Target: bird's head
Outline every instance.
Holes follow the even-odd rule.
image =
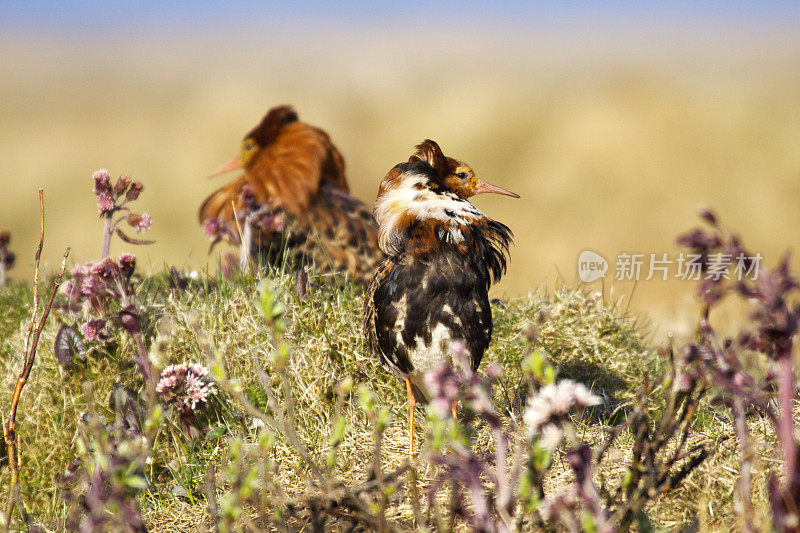
[[[213,177],[240,168],[247,168],[252,161],[255,154],[261,149],[267,146],[275,140],[283,127],[298,120],[298,115],[291,106],[283,105],[270,109],[258,125],[249,132],[243,139],[239,155],[215,169],[209,177]]]
[[[382,181],[374,208],[374,216],[379,225],[379,245],[386,255],[395,255],[408,247],[412,240],[415,248],[435,250],[443,243],[453,244],[459,247],[468,247],[467,237],[488,224],[490,219],[466,199],[483,192],[488,192],[518,197],[515,193],[478,180],[473,170],[467,164],[444,155],[438,144],[431,140],[424,140],[407,162],[396,165]]]
[[[467,163],[445,156],[438,144],[430,139],[427,139],[420,144],[416,146],[416,153],[409,158],[409,163],[422,162],[428,163],[433,170],[433,177],[435,181],[462,198],[466,199],[481,193],[494,193],[519,198],[517,194],[500,187],[479,180],[474,171]]]

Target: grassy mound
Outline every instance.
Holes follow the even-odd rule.
[[[162,367],[172,363],[195,362],[207,364],[210,353],[223,359],[228,376],[238,379],[251,403],[268,411],[267,397],[257,377],[258,366],[267,370],[276,395],[281,401],[287,384],[293,392],[292,424],[313,457],[324,463],[331,448],[329,441],[335,418],[344,417],[350,429],[338,449],[337,473],[342,479],[367,480],[373,452],[372,427],[352,392],[342,401],[337,399],[337,385],[347,377],[369,386],[392,416],[384,438],[382,462],[388,472],[407,458],[405,391],[401,383],[381,366],[362,341],[362,288],[343,283],[314,281],[306,299],[299,302],[289,276],[267,280],[280,295],[288,328],[284,338],[291,346],[288,374],[292,383],[283,383],[267,364],[276,342],[255,304],[255,278],[215,283],[187,280],[187,286],[177,287],[166,272],[139,279],[137,297],[142,309],[143,328],[152,359]],[[603,409],[579,425],[580,436],[591,445],[601,444],[610,414],[623,417],[647,374],[657,374],[662,363],[634,319],[600,296],[563,288],[551,295],[533,294],[526,298],[493,302],[495,332],[481,368],[494,361],[504,369],[494,400],[500,412],[512,419],[519,418],[526,394],[521,365],[529,339],[545,350],[561,376],[581,381],[604,399]],[[53,339],[60,325],[71,320],[56,309],[43,332],[38,359],[22,399],[18,419],[21,440],[23,500],[33,520],[49,529],[61,529],[68,511],[59,490],[59,478],[76,455],[81,415],[89,409],[106,419],[115,417],[108,398],[115,382],[135,390],[143,388],[131,355],[136,348],[126,334],[116,331],[105,343],[90,346],[86,359],[67,370],[60,367],[53,354]],[[202,523],[212,525],[203,493],[208,465],[224,466],[233,437],[254,444],[259,426],[233,399],[221,392],[203,416],[209,433],[191,444],[181,443],[172,412],[156,438],[148,475],[150,482],[139,503],[151,530],[191,529]],[[738,466],[730,419],[712,410],[697,417],[691,438],[712,448],[716,454],[691,475],[680,489],[653,503],[649,520],[671,528],[695,522],[715,527],[729,527],[736,523],[731,494]],[[25,285],[13,284],[0,289],[0,362],[8,394],[2,403],[4,413],[16,378],[32,293]],[[306,486],[309,471],[279,434],[274,454],[283,487],[300,491]],[[633,439],[623,434],[615,443],[600,475],[617,484]],[[408,524],[413,512],[409,494],[400,494],[386,513],[389,518]],[[552,488],[570,480],[569,468],[556,456]],[[432,479],[434,467],[419,466],[422,491]],[[764,506],[763,478],[756,474],[754,500]],[[479,429],[478,446],[490,447],[489,433]],[[88,405],[84,383],[91,382],[93,406]],[[227,482],[218,474],[217,487],[224,490]],[[417,442],[425,441],[421,429],[417,427]]]

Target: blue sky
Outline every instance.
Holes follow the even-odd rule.
[[[252,2],[237,0],[222,2],[203,0],[117,2],[44,0],[24,2],[0,0],[0,26],[6,34],[54,33],[61,34],[88,32],[107,34],[167,27],[179,32],[203,29],[246,27],[257,24],[303,25],[308,23],[335,26],[370,26],[399,28],[405,25],[428,24],[502,25],[506,23],[540,25],[594,25],[624,21],[647,26],[693,24],[727,25],[750,24],[762,25],[800,23],[800,2],[770,0],[759,2],[737,0],[721,1],[698,0],[673,2],[584,0],[575,2],[502,0],[495,2],[470,0],[435,2],[391,1],[368,3],[351,0],[282,2]]]

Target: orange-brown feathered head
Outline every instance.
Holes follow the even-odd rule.
[[[242,149],[240,157],[240,165],[246,168],[252,159],[254,153],[272,143],[277,138],[280,131],[284,126],[298,121],[298,116],[295,110],[289,105],[281,105],[270,109],[259,124],[248,133],[244,138],[242,142]]]
[[[298,121],[298,116],[295,110],[289,105],[281,105],[270,109],[259,124],[250,131],[244,138],[244,140],[251,139],[257,143],[260,147],[266,146],[276,139],[280,129],[284,126]]]
[[[439,183],[462,198],[468,198],[480,193],[491,193],[502,194],[518,198],[518,195],[505,189],[478,180],[472,168],[466,163],[444,155],[438,144],[434,140],[427,139],[415,147],[416,151],[409,159],[409,164],[421,161],[429,164],[434,171],[434,179]]]
[[[473,170],[465,163],[445,156],[437,143],[428,139],[416,147],[416,151],[407,162],[396,165],[382,181],[373,211],[375,218],[379,225],[379,245],[386,255],[395,255],[406,249],[415,236],[426,236],[418,244],[433,251],[442,243],[450,243],[462,248],[468,245],[468,235],[487,227],[492,221],[466,199],[481,192],[489,192],[519,197],[514,193],[478,180]]]
[[[260,150],[266,147],[276,140],[283,127],[298,121],[298,115],[290,105],[281,105],[270,109],[258,125],[245,135],[241,143],[240,154],[229,161],[221,165],[212,172],[209,177],[213,177],[240,168],[248,169],[253,162],[253,156]]]

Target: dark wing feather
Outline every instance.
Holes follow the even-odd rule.
[[[367,341],[371,350],[378,356],[385,367],[400,375],[404,375],[413,371],[413,366],[408,358],[405,346],[397,343],[396,336],[393,329],[397,317],[392,296],[395,292],[398,274],[405,259],[404,255],[399,255],[384,260],[378,267],[365,296],[364,309],[364,330]]]

